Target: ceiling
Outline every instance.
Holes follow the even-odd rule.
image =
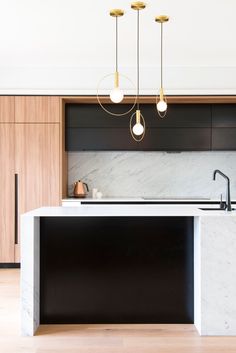
[[[17,92],[42,90],[49,91],[95,92],[98,79],[105,74],[113,71],[114,57],[114,19],[109,16],[109,9],[119,7],[125,9],[125,16],[119,20],[119,56],[120,70],[135,81],[136,75],[135,67],[136,59],[136,13],[130,9],[130,2],[121,0],[117,1],[110,0],[90,1],[68,0],[0,0],[1,5],[0,20],[0,88],[1,92],[13,91]],[[140,13],[141,37],[140,63],[141,67],[141,84],[144,93],[150,93],[158,88],[159,76],[159,32],[160,26],[153,20],[157,14],[168,14],[171,21],[164,26],[165,87],[171,92],[198,91],[213,93],[236,93],[236,46],[235,42],[236,24],[235,20],[236,6],[235,0],[209,0],[189,1],[163,0],[159,1],[149,0],[147,4],[147,8]]]

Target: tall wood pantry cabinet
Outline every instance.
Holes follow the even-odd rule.
[[[0,264],[9,263],[20,262],[20,215],[35,208],[46,206],[60,206],[61,198],[61,145],[60,97],[38,96],[17,96],[15,97],[0,97],[0,185],[1,189],[0,196]]]

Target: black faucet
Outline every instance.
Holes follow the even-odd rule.
[[[226,196],[226,210],[228,211],[232,211],[231,203],[230,190],[230,180],[228,176],[227,176],[219,170],[215,170],[213,174],[213,180],[217,179],[216,178],[216,174],[217,174],[221,175],[225,180],[226,178],[227,183]]]

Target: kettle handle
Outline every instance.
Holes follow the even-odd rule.
[[[86,183],[82,183],[86,186],[87,192],[89,192],[88,184]]]

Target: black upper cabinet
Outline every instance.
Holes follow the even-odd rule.
[[[212,127],[219,128],[228,128],[235,127],[236,129],[236,104],[216,104],[212,106]]]
[[[94,151],[98,150],[102,151],[117,150],[138,150],[138,143],[131,139],[129,133],[129,129],[125,128],[95,128],[92,127],[88,128],[70,128],[66,129],[66,147],[67,151]]]
[[[211,105],[207,104],[198,105],[188,104],[173,104],[168,106],[168,112],[166,118],[163,119],[158,116],[155,104],[140,104],[140,109],[145,119],[147,127],[158,127],[160,128],[171,127],[175,128],[180,127],[211,127]],[[123,128],[128,128],[131,115],[135,112],[135,108],[128,114],[124,116],[114,116],[110,115],[104,111],[102,109],[98,104],[76,104],[66,104],[66,127],[71,128],[114,128],[118,127]],[[133,107],[126,104],[113,105],[109,104],[104,106],[109,110],[115,113],[120,113],[124,112]]]
[[[69,128],[114,128],[121,127],[126,128],[129,123],[129,118],[132,113],[130,115],[120,116],[114,116],[110,115],[103,110],[98,104],[74,104],[66,104],[65,117],[66,115],[66,127]],[[126,104],[119,104],[118,106],[114,104],[109,104],[105,106],[109,110],[115,113],[122,113],[133,107]]]
[[[216,104],[212,106],[212,150],[236,150],[236,104]]]
[[[99,151],[115,150],[180,151],[228,150],[236,150],[236,104],[169,104],[167,114],[164,119],[160,118],[157,113],[155,104],[141,104],[140,108],[146,122],[146,134],[144,140],[138,143],[133,140],[129,131],[129,123],[131,115],[135,112],[134,108],[128,115],[118,117],[109,115],[97,104],[82,104],[70,103],[66,105],[66,151]],[[105,106],[113,112],[120,113],[127,111],[132,105],[121,104],[117,105],[113,104],[109,104]]]
[[[236,128],[213,128],[212,131],[212,150],[216,150],[220,151],[227,150],[236,150]]]
[[[169,104],[167,114],[165,118],[160,118],[157,112],[155,104],[147,104],[145,105],[141,105],[140,109],[145,119],[147,127],[168,128],[193,128],[199,127],[211,128],[211,104],[192,105],[194,104]]]
[[[151,128],[147,128],[146,132],[145,137],[139,144],[139,150],[160,151],[202,151],[211,149],[211,129],[209,128]]]

